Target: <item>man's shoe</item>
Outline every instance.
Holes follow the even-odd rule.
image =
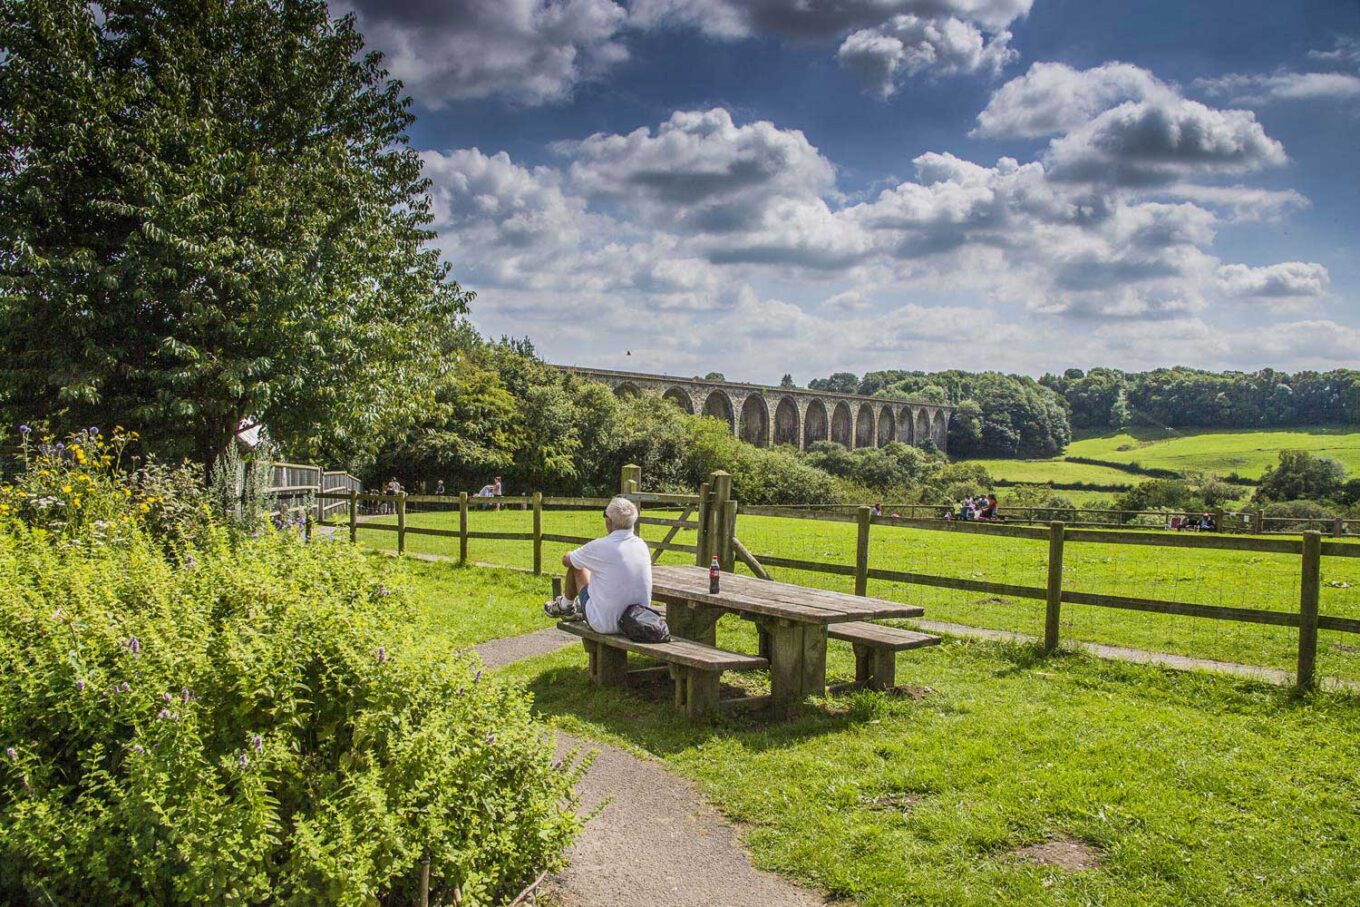
[[[578,603],[575,599],[569,599],[563,595],[544,603],[545,614],[551,618],[569,620],[576,619],[582,616]]]

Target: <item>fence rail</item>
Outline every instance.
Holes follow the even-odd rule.
[[[770,567],[853,578],[856,594],[866,595],[869,580],[1045,602],[1043,644],[1049,652],[1059,647],[1063,605],[1075,605],[1291,628],[1298,632],[1296,678],[1300,687],[1314,687],[1316,680],[1317,634],[1320,629],[1360,634],[1360,619],[1318,614],[1323,557],[1360,557],[1360,543],[1323,538],[1320,530],[1307,528],[1288,539],[1249,534],[1166,532],[1159,526],[1136,526],[1125,523],[1072,523],[1058,519],[1036,526],[1023,519],[1000,522],[949,520],[917,513],[938,509],[912,504],[905,515],[874,516],[869,507],[834,505],[739,505],[731,496],[731,476],[718,471],[695,494],[651,493],[641,490],[641,469],[628,465],[620,478],[620,493],[643,506],[656,505],[681,511],[679,518],[641,515],[639,525],[667,527],[663,540],[647,540],[655,558],[668,551],[689,554],[702,566],[715,556],[727,572],[741,562],[757,576],[768,579]],[[1300,558],[1299,606],[1293,610],[1237,607],[1093,592],[1069,587],[1063,568],[1067,546],[1094,544],[1256,552]],[[469,529],[469,507],[486,501],[464,494],[445,496],[372,493],[354,487],[316,492],[327,514],[347,506],[350,539],[361,529],[396,534],[398,552],[405,552],[407,536],[458,538],[459,562],[469,562],[469,541],[488,540],[532,543],[534,572],[541,573],[543,543],[578,545],[591,541],[588,537],[543,531],[543,508],[573,509],[604,507],[610,499],[532,495],[496,498],[495,503],[532,509],[532,531],[485,531]],[[885,526],[1048,542],[1045,585],[1026,585],[869,566],[874,534]],[[736,535],[738,516],[769,516],[857,525],[854,563],[801,559],[750,550]],[[459,515],[457,530],[408,525],[408,503],[456,505]],[[359,521],[361,501],[386,507],[396,522]],[[1331,522],[1328,536],[1356,535],[1360,521]],[[695,545],[674,541],[681,531],[695,532]],[[1091,511],[1125,518],[1129,512]]]
[[[1074,507],[1031,507],[1008,506],[1001,508],[1000,522],[1015,525],[1045,525],[1057,519],[1074,528],[1121,528],[1143,530],[1164,530],[1170,528],[1172,521],[1189,515],[1182,511],[1138,511]],[[1360,537],[1360,520],[1328,517],[1324,518],[1267,516],[1263,511],[1236,511],[1210,510],[1219,534],[1298,534],[1309,529],[1334,537]],[[813,519],[828,519],[838,517],[845,522],[852,522],[860,504],[798,503],[774,505],[742,505],[742,513]],[[888,502],[880,505],[884,514],[896,514],[898,519],[937,522],[972,522],[954,519],[955,511],[951,505]]]
[[[1323,541],[1321,533],[1311,529],[1292,539],[1120,529],[1073,528],[1063,521],[1051,521],[1046,529],[1002,523],[872,516],[871,508],[860,506],[854,517],[838,513],[796,512],[798,518],[857,524],[856,564],[801,560],[750,551],[749,556],[759,565],[854,577],[857,594],[864,594],[869,579],[873,580],[1046,601],[1044,648],[1050,652],[1058,647],[1063,603],[1078,605],[1299,628],[1296,681],[1302,688],[1315,686],[1317,629],[1360,633],[1360,619],[1318,615],[1322,557],[1360,557],[1360,543]],[[1063,555],[1067,544],[1101,544],[1155,546],[1190,549],[1211,549],[1294,555],[1301,557],[1299,610],[1287,611],[1232,607],[1082,591],[1064,587]],[[1045,588],[869,567],[871,529],[876,525],[1049,541],[1048,583]],[[796,515],[773,506],[742,506],[740,514],[787,517]]]

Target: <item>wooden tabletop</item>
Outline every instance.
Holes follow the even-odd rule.
[[[696,566],[654,565],[653,569],[653,597],[660,600],[690,601],[736,611],[786,619],[803,623],[826,624],[887,618],[918,617],[924,614],[924,608],[884,600],[772,581],[731,573],[722,573],[719,594],[709,595],[709,570]]]

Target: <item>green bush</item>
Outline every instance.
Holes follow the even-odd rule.
[[[554,767],[550,742],[531,716],[525,692],[481,676],[476,659],[420,638],[401,588],[389,588],[382,566],[344,544],[304,544],[296,535],[264,530],[256,538],[209,524],[172,548],[147,529],[158,502],[149,500],[132,478],[123,487],[105,487],[106,475],[84,482],[79,508],[70,507],[75,488],[60,475],[41,479],[73,487],[62,506],[48,504],[41,513],[77,510],[100,514],[74,529],[70,520],[33,520],[22,484],[6,488],[7,514],[0,518],[0,903],[411,904],[423,859],[431,860],[432,889],[438,900],[484,905],[504,902],[540,870],[553,864],[576,830],[569,787],[578,774]]]

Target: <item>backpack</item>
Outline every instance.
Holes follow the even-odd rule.
[[[661,643],[670,641],[671,635],[664,619],[651,607],[635,604],[629,606],[620,618],[620,631],[629,639],[636,642],[651,643]]]

